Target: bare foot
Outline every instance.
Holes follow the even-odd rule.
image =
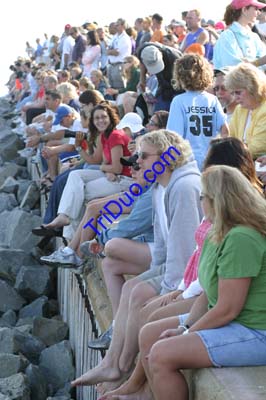
[[[70,224],[70,220],[68,216],[64,214],[58,214],[58,215],[51,223],[44,225],[47,228],[60,228],[64,226],[66,226]]]
[[[120,378],[114,381],[105,381],[97,385],[97,392],[102,395],[108,392],[112,392],[116,389],[120,387],[128,378],[131,374],[132,370],[128,371],[130,372],[125,373],[121,373],[121,370],[120,373]],[[136,389],[136,387],[130,392],[125,392],[122,394],[134,393],[138,390],[138,386]],[[142,386],[141,384],[140,387]]]
[[[97,400],[99,400],[147,400],[154,400],[152,393],[147,382],[140,388],[140,390],[134,393],[123,395],[107,393]]]
[[[128,394],[131,394],[136,393],[141,390],[144,386],[146,381],[146,376],[144,380],[143,378],[143,381],[132,380],[131,378],[125,382],[119,387],[117,387],[117,389],[109,391],[105,391],[105,394],[107,396],[130,395]],[[99,393],[104,393],[104,392],[100,392],[99,390]],[[98,387],[97,385],[97,389],[98,391]]]
[[[121,374],[119,369],[114,367],[106,366],[102,364],[97,367],[91,370],[84,374],[80,377],[73,381],[71,383],[72,386],[88,386],[97,384],[101,382],[105,382],[114,381],[118,380]]]

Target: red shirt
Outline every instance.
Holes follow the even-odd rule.
[[[119,145],[122,146],[123,152],[123,156],[130,156],[131,154],[127,147],[130,140],[130,139],[125,133],[123,130],[113,130],[107,139],[102,132],[101,134],[101,142],[104,156],[108,164],[112,164],[111,149],[114,147]],[[130,169],[130,167],[124,166],[123,167],[121,175],[130,176],[131,176]]]

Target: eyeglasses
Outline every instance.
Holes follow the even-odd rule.
[[[156,153],[157,154],[153,153],[149,153],[140,151],[139,153],[138,151],[138,157],[142,159],[143,160],[144,160],[151,156],[156,156],[160,155]]]
[[[159,126],[159,124],[152,120],[151,119],[148,123],[148,125],[155,126]]]
[[[201,201],[207,196],[205,194],[201,193],[200,196],[200,201]]]
[[[226,87],[222,85],[220,86],[218,85],[213,88],[214,92],[217,92],[218,90],[222,91],[226,91],[228,89],[224,88]]]

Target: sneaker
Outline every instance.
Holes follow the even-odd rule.
[[[27,147],[23,149],[16,152],[20,155],[20,156],[26,158],[31,157],[35,152],[37,150],[32,147]]]
[[[102,334],[97,339],[93,340],[88,343],[88,347],[95,350],[108,350],[112,339],[113,329],[112,324],[108,329],[107,331],[106,331]]]
[[[57,265],[61,267],[70,268],[76,266],[76,267],[80,267],[83,263],[82,259],[80,259],[74,251],[72,254],[65,253],[64,248],[59,248],[59,249],[55,251],[55,252],[48,256],[44,256],[40,258],[41,261],[49,265]]]

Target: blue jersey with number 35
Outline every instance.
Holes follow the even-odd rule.
[[[196,160],[200,169],[202,169],[202,165],[206,155],[210,141],[219,133],[226,120],[226,116],[219,101],[216,96],[204,91],[202,92],[189,91],[176,96],[171,103],[167,126],[168,129],[176,132],[189,141],[193,151]]]

